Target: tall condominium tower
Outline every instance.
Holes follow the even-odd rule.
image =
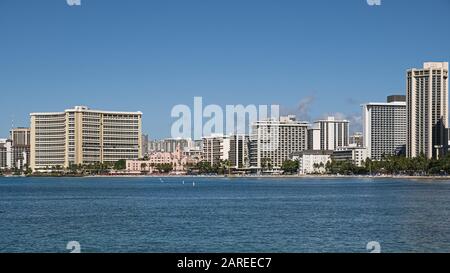
[[[142,153],[141,157],[144,158],[142,157],[148,156],[149,150],[149,135],[147,134],[142,134],[141,141],[141,149]]]
[[[248,168],[250,164],[249,155],[250,140],[248,135],[243,135],[238,134],[234,135],[231,135],[230,140],[230,148],[229,155],[230,165],[232,168],[239,169]]]
[[[428,158],[438,158],[447,152],[448,142],[448,132],[447,134],[448,123],[448,62],[427,62],[422,69],[409,69],[406,74],[407,78],[407,139],[406,152],[408,157],[416,157],[422,154]]]
[[[380,160],[384,156],[393,155],[402,150],[406,144],[406,129],[407,125],[405,96],[389,96],[387,103],[367,103],[362,105],[363,129],[364,135],[363,139],[364,145],[367,149],[368,157],[375,160]]]
[[[142,132],[142,112],[119,112],[92,110],[84,106],[77,106],[64,112],[50,113],[31,113],[31,169],[37,170],[55,166],[68,167],[73,164],[112,163],[122,159],[138,159],[142,153]]]
[[[23,169],[29,166],[30,158],[30,128],[13,128],[10,132],[10,138],[0,140],[0,168],[15,169]]]
[[[345,120],[337,120],[333,117],[328,117],[327,119],[315,121],[312,129],[310,129],[309,134],[310,139],[308,140],[310,149],[319,150],[334,150],[340,147],[347,147],[349,144],[349,121]]]
[[[310,150],[320,150],[321,144],[321,140],[320,142],[321,136],[321,132],[320,127],[318,124],[314,124],[311,128],[308,129],[307,134],[307,149]]]
[[[2,170],[8,168],[8,153],[10,153],[9,151],[11,148],[11,140],[4,139],[0,139],[0,170]]]
[[[252,132],[250,141],[250,158],[251,168],[259,170],[264,169],[280,170],[283,162],[289,159],[294,152],[302,151],[307,149],[307,132],[309,123],[296,121],[295,116],[288,116],[286,117],[282,117],[278,120],[264,120],[255,122],[252,126]]]
[[[230,144],[230,137],[222,135],[213,135],[211,136],[203,137],[203,157],[205,161],[209,162],[211,166],[220,163],[220,161],[229,160]]]
[[[12,154],[11,158],[12,161],[11,166],[20,169],[30,165],[30,128],[13,128],[10,132],[10,138],[12,141]]]

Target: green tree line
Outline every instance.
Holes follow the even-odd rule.
[[[375,175],[379,174],[390,175],[446,175],[450,174],[450,154],[439,160],[426,158],[426,157],[422,155],[415,158],[409,158],[402,156],[384,156],[381,160],[377,161],[369,159],[363,162],[363,166],[359,167],[348,161],[334,161],[328,162],[325,166],[328,174],[341,174],[345,175],[356,174],[360,174],[364,175],[371,174]]]

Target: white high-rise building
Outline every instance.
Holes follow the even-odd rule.
[[[142,112],[119,112],[92,110],[84,106],[76,106],[75,108],[55,113],[31,113],[31,132],[30,136],[31,148],[31,169],[36,170],[57,166],[66,168],[74,164],[113,163],[122,159],[138,159],[142,154]]]
[[[308,130],[308,136],[307,141],[308,139],[308,150],[320,150],[321,144],[321,132],[319,124],[315,124],[310,128]]]
[[[313,138],[309,140],[311,146],[309,148],[313,150],[334,150],[340,147],[345,147],[349,145],[349,121],[345,120],[336,120],[335,117],[329,117],[325,120],[321,120],[315,121],[312,129],[310,129],[309,135]]]
[[[10,143],[10,140],[4,139],[0,139],[0,169],[4,169],[8,168],[8,155],[11,145],[7,142],[9,141]]]
[[[258,170],[267,169],[279,170],[281,167],[283,162],[289,159],[292,153],[302,151],[307,149],[307,132],[309,123],[296,121],[295,116],[288,116],[286,117],[282,117],[278,120],[271,120],[271,119],[255,122],[252,126],[250,158],[251,167]]]
[[[362,113],[364,138],[363,136],[364,145],[367,149],[368,157],[374,160],[381,160],[383,156],[393,155],[402,150],[406,144],[406,133],[407,125],[405,96],[389,96],[387,103],[367,103],[362,105]]]
[[[229,160],[230,144],[230,137],[225,135],[214,134],[214,135],[203,137],[203,159],[208,162],[209,162],[211,166],[218,164],[222,161]]]
[[[416,157],[422,154],[428,158],[437,158],[446,153],[448,145],[448,62],[426,62],[422,69],[409,69],[406,74],[407,80],[407,138],[406,153],[408,157]]]

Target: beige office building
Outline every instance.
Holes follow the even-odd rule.
[[[448,136],[447,132],[448,124],[448,62],[427,62],[422,69],[411,69],[407,71],[407,137],[406,152],[408,157],[416,157],[422,154],[428,158],[439,157],[446,152],[448,144]]]
[[[121,159],[138,159],[142,154],[142,112],[121,112],[92,110],[84,106],[77,106],[64,112],[48,113],[31,113],[31,154],[30,165],[33,170],[38,170],[58,166],[66,168],[73,164],[113,163]]]

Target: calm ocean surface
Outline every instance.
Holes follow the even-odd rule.
[[[82,252],[367,252],[366,246],[369,241],[380,241],[382,252],[450,252],[450,181],[434,181],[377,179],[248,179],[191,178],[86,178],[0,178],[0,252],[69,252],[66,248],[68,241],[79,241]]]

